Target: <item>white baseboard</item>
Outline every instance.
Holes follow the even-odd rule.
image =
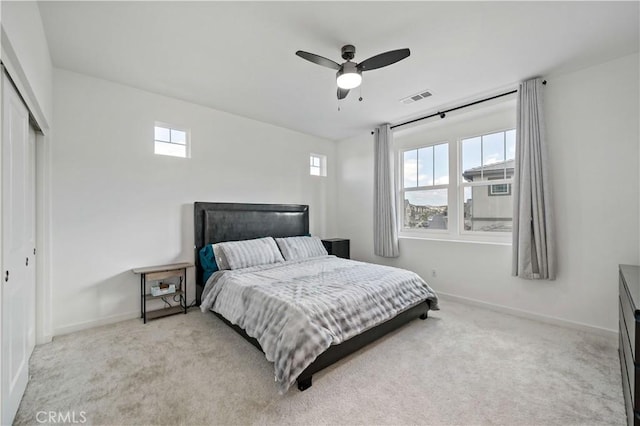
[[[53,336],[57,336],[66,334],[91,328],[123,321],[140,317],[140,312],[138,311],[115,315],[109,317],[66,325],[54,328]]]
[[[618,337],[618,331],[572,321],[555,317],[547,316],[527,311],[512,308],[465,297],[459,296],[438,291],[437,295],[443,299],[480,307],[499,312],[558,326],[594,333],[617,341]],[[106,325],[130,319],[139,318],[140,313],[137,311],[94,320],[71,324],[55,328],[52,336],[58,336],[99,326]],[[47,336],[50,342],[51,337]]]
[[[46,334],[37,339],[36,341],[36,345],[40,345],[52,342],[53,336],[52,334]]]
[[[491,310],[541,322],[558,326],[594,333],[615,341],[616,345],[618,338],[618,331],[572,321],[555,317],[547,316],[527,311],[521,310],[464,297],[437,291],[438,296],[444,299],[485,308]]]

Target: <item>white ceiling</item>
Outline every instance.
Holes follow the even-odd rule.
[[[333,140],[343,139],[363,132],[385,122],[395,122],[514,86],[518,81],[535,76],[548,77],[636,52],[639,48],[639,2],[238,2],[43,2],[39,4],[54,66],[117,82]],[[340,48],[345,44],[356,45],[356,63],[387,50],[411,48],[411,57],[388,67],[364,73],[361,89],[353,90],[345,101],[336,101],[335,71],[305,61],[293,54],[301,49],[341,62]],[[410,105],[399,103],[400,99],[429,88],[434,96]]]

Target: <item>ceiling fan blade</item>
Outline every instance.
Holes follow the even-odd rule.
[[[357,68],[361,71],[367,71],[376,69],[390,65],[404,59],[410,55],[410,49],[400,49],[382,53],[367,59],[357,65]]]
[[[296,53],[296,55],[302,58],[319,65],[337,70],[341,69],[339,64],[331,60],[315,54],[299,50]]]
[[[349,91],[349,89],[343,89],[338,87],[337,92],[337,96],[338,100],[342,100],[343,99],[348,95]]]

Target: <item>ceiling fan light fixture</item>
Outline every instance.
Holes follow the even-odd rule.
[[[361,71],[358,70],[355,63],[349,61],[343,64],[343,65],[337,73],[337,85],[342,89],[352,89],[357,87],[362,83],[362,78]]]
[[[407,48],[388,51],[369,58],[359,63],[351,62],[355,55],[355,46],[351,45],[346,45],[341,48],[342,58],[347,61],[342,64],[318,55],[300,50],[296,51],[296,55],[303,59],[321,66],[337,70],[336,81],[338,87],[337,96],[338,100],[344,99],[348,94],[350,90],[359,87],[362,81],[362,72],[382,68],[402,60],[410,56],[410,50]]]

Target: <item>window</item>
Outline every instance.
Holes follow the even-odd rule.
[[[511,193],[515,163],[515,130],[511,129],[460,140],[461,162],[461,182],[460,189],[463,201],[462,218],[463,226],[462,230],[466,232],[512,232],[512,217],[513,201]]]
[[[420,229],[443,230],[448,229],[448,197],[449,175],[449,147],[447,142],[434,145],[427,146],[416,149],[402,151],[402,171],[403,177],[402,198],[403,202],[402,221],[402,227],[406,229]]]
[[[327,176],[327,169],[326,165],[327,161],[327,157],[325,155],[315,154],[310,154],[310,175],[315,176]]]
[[[516,188],[513,187],[516,144],[516,99],[513,97],[484,107],[453,114],[444,120],[434,120],[393,130],[396,162],[396,189],[398,232],[399,238],[419,238],[456,241],[472,241],[486,243],[509,244],[511,240],[513,197]]]
[[[185,129],[182,129],[160,123],[156,123],[155,127],[154,146],[154,154],[163,155],[186,158],[190,157],[189,148],[189,130]]]
[[[509,184],[494,184],[489,186],[489,196],[504,195],[510,195],[511,193],[511,185]]]

